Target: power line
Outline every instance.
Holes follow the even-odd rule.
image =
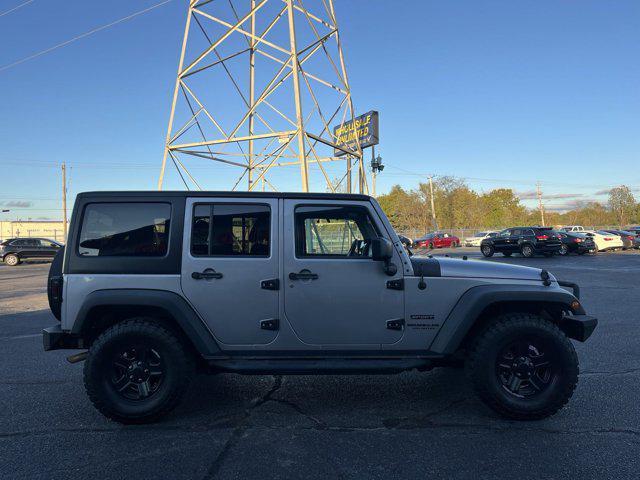
[[[15,11],[33,2],[35,0],[28,0],[20,4],[1,13],[0,12],[0,17],[2,17]]]
[[[69,45],[81,39],[89,36],[118,24],[132,19],[168,3],[173,0],[165,0],[161,2],[117,20],[84,33],[70,39],[48,48],[18,60],[12,63],[0,67],[0,72],[4,71],[26,62],[44,55],[58,49]]]
[[[501,183],[509,184],[532,185],[532,180],[526,180],[504,179],[490,178],[486,178],[463,176],[443,174],[438,175],[425,173],[420,173],[412,171],[387,163],[387,166],[399,170],[405,173],[385,173],[385,175],[406,175],[419,177],[427,179],[431,176],[436,177],[449,177],[476,182]],[[617,186],[620,184],[573,184],[564,182],[544,181],[544,185],[563,186],[586,187],[592,188],[609,187]],[[638,182],[627,182],[633,184]]]

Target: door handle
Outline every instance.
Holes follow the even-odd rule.
[[[289,279],[292,280],[313,280],[318,279],[318,274],[313,273],[307,269],[302,269],[299,273],[295,273],[293,272],[289,274]]]
[[[193,272],[191,276],[193,277],[191,278],[198,280],[203,279],[207,280],[214,279],[219,279],[223,277],[223,273],[217,272],[212,268],[208,268],[201,272]]]

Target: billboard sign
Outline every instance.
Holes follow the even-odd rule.
[[[379,144],[379,115],[377,111],[370,111],[333,128],[333,133],[336,145],[352,151],[358,151],[358,142],[361,149]],[[346,155],[347,152],[334,148],[334,155],[339,156]]]

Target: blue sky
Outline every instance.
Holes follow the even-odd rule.
[[[549,209],[580,199],[607,198],[597,193],[622,183],[638,190],[640,183],[640,2],[635,1],[439,1],[335,0],[352,90],[357,111],[380,110],[381,154],[388,168],[378,177],[378,191],[384,192],[396,183],[412,188],[428,174],[463,176],[478,191],[507,186],[528,196],[540,180]],[[185,16],[186,0],[174,0],[145,14],[37,58],[4,70],[2,66],[152,5],[160,0],[112,0],[108,2],[69,0],[35,0],[8,14],[1,14],[25,1],[0,0],[0,97],[0,163],[3,173],[0,203],[13,211],[0,218],[59,218],[59,162],[69,163],[69,193],[98,189],[153,189],[157,180]],[[167,188],[181,188],[175,175],[170,178]],[[225,188],[214,181],[210,188]]]

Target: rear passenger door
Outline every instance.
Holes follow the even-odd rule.
[[[278,199],[204,198],[193,198],[186,201],[181,281],[183,292],[220,343],[228,346],[239,346],[264,345],[274,340],[277,334],[279,281],[278,250]]]
[[[499,251],[509,251],[509,247],[511,239],[511,230],[503,230],[496,235],[493,240],[494,247]]]

